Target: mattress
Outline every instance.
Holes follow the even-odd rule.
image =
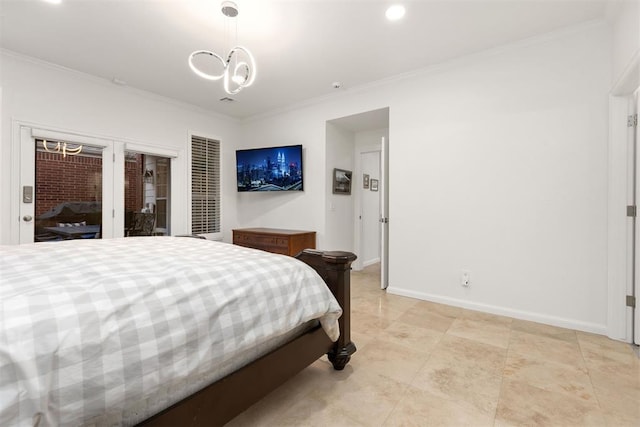
[[[316,319],[334,342],[339,334],[337,320],[341,314],[340,306],[313,268],[293,258],[208,240],[167,237],[138,237],[115,239],[77,240],[0,247],[0,425],[37,426],[76,425],[129,425],[145,419],[263,354]]]

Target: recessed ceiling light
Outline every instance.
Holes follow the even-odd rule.
[[[41,0],[51,4],[61,4],[62,2],[62,0]]]
[[[386,16],[388,20],[393,21],[401,19],[404,16],[406,11],[404,6],[402,5],[391,5],[386,11]]]

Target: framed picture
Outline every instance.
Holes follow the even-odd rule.
[[[363,187],[364,189],[368,189],[369,187],[369,178],[370,178],[369,174],[363,174]]]
[[[334,168],[333,179],[333,194],[340,194],[351,195],[351,185],[352,173],[351,171]]]
[[[378,183],[379,183],[377,179],[371,179],[370,182],[371,191],[378,191]]]

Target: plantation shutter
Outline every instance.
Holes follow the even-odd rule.
[[[202,137],[192,136],[192,169],[192,234],[220,233],[220,142]]]

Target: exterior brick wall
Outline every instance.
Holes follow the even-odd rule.
[[[78,155],[63,157],[59,154],[36,151],[36,187],[35,191],[36,197],[36,217],[65,201],[102,201],[102,158]]]
[[[60,153],[52,153],[36,150],[36,168],[35,211],[36,217],[63,202],[90,201],[102,201],[102,158],[93,156],[69,155],[64,159]],[[135,160],[125,160],[125,211],[138,211],[142,208],[143,200],[143,189],[142,178],[144,159],[142,154],[136,154]]]
[[[144,196],[143,194],[144,186],[142,179],[144,171],[144,155],[140,154],[135,154],[135,161],[131,160],[125,160],[125,211],[134,211],[138,212],[142,209]]]

